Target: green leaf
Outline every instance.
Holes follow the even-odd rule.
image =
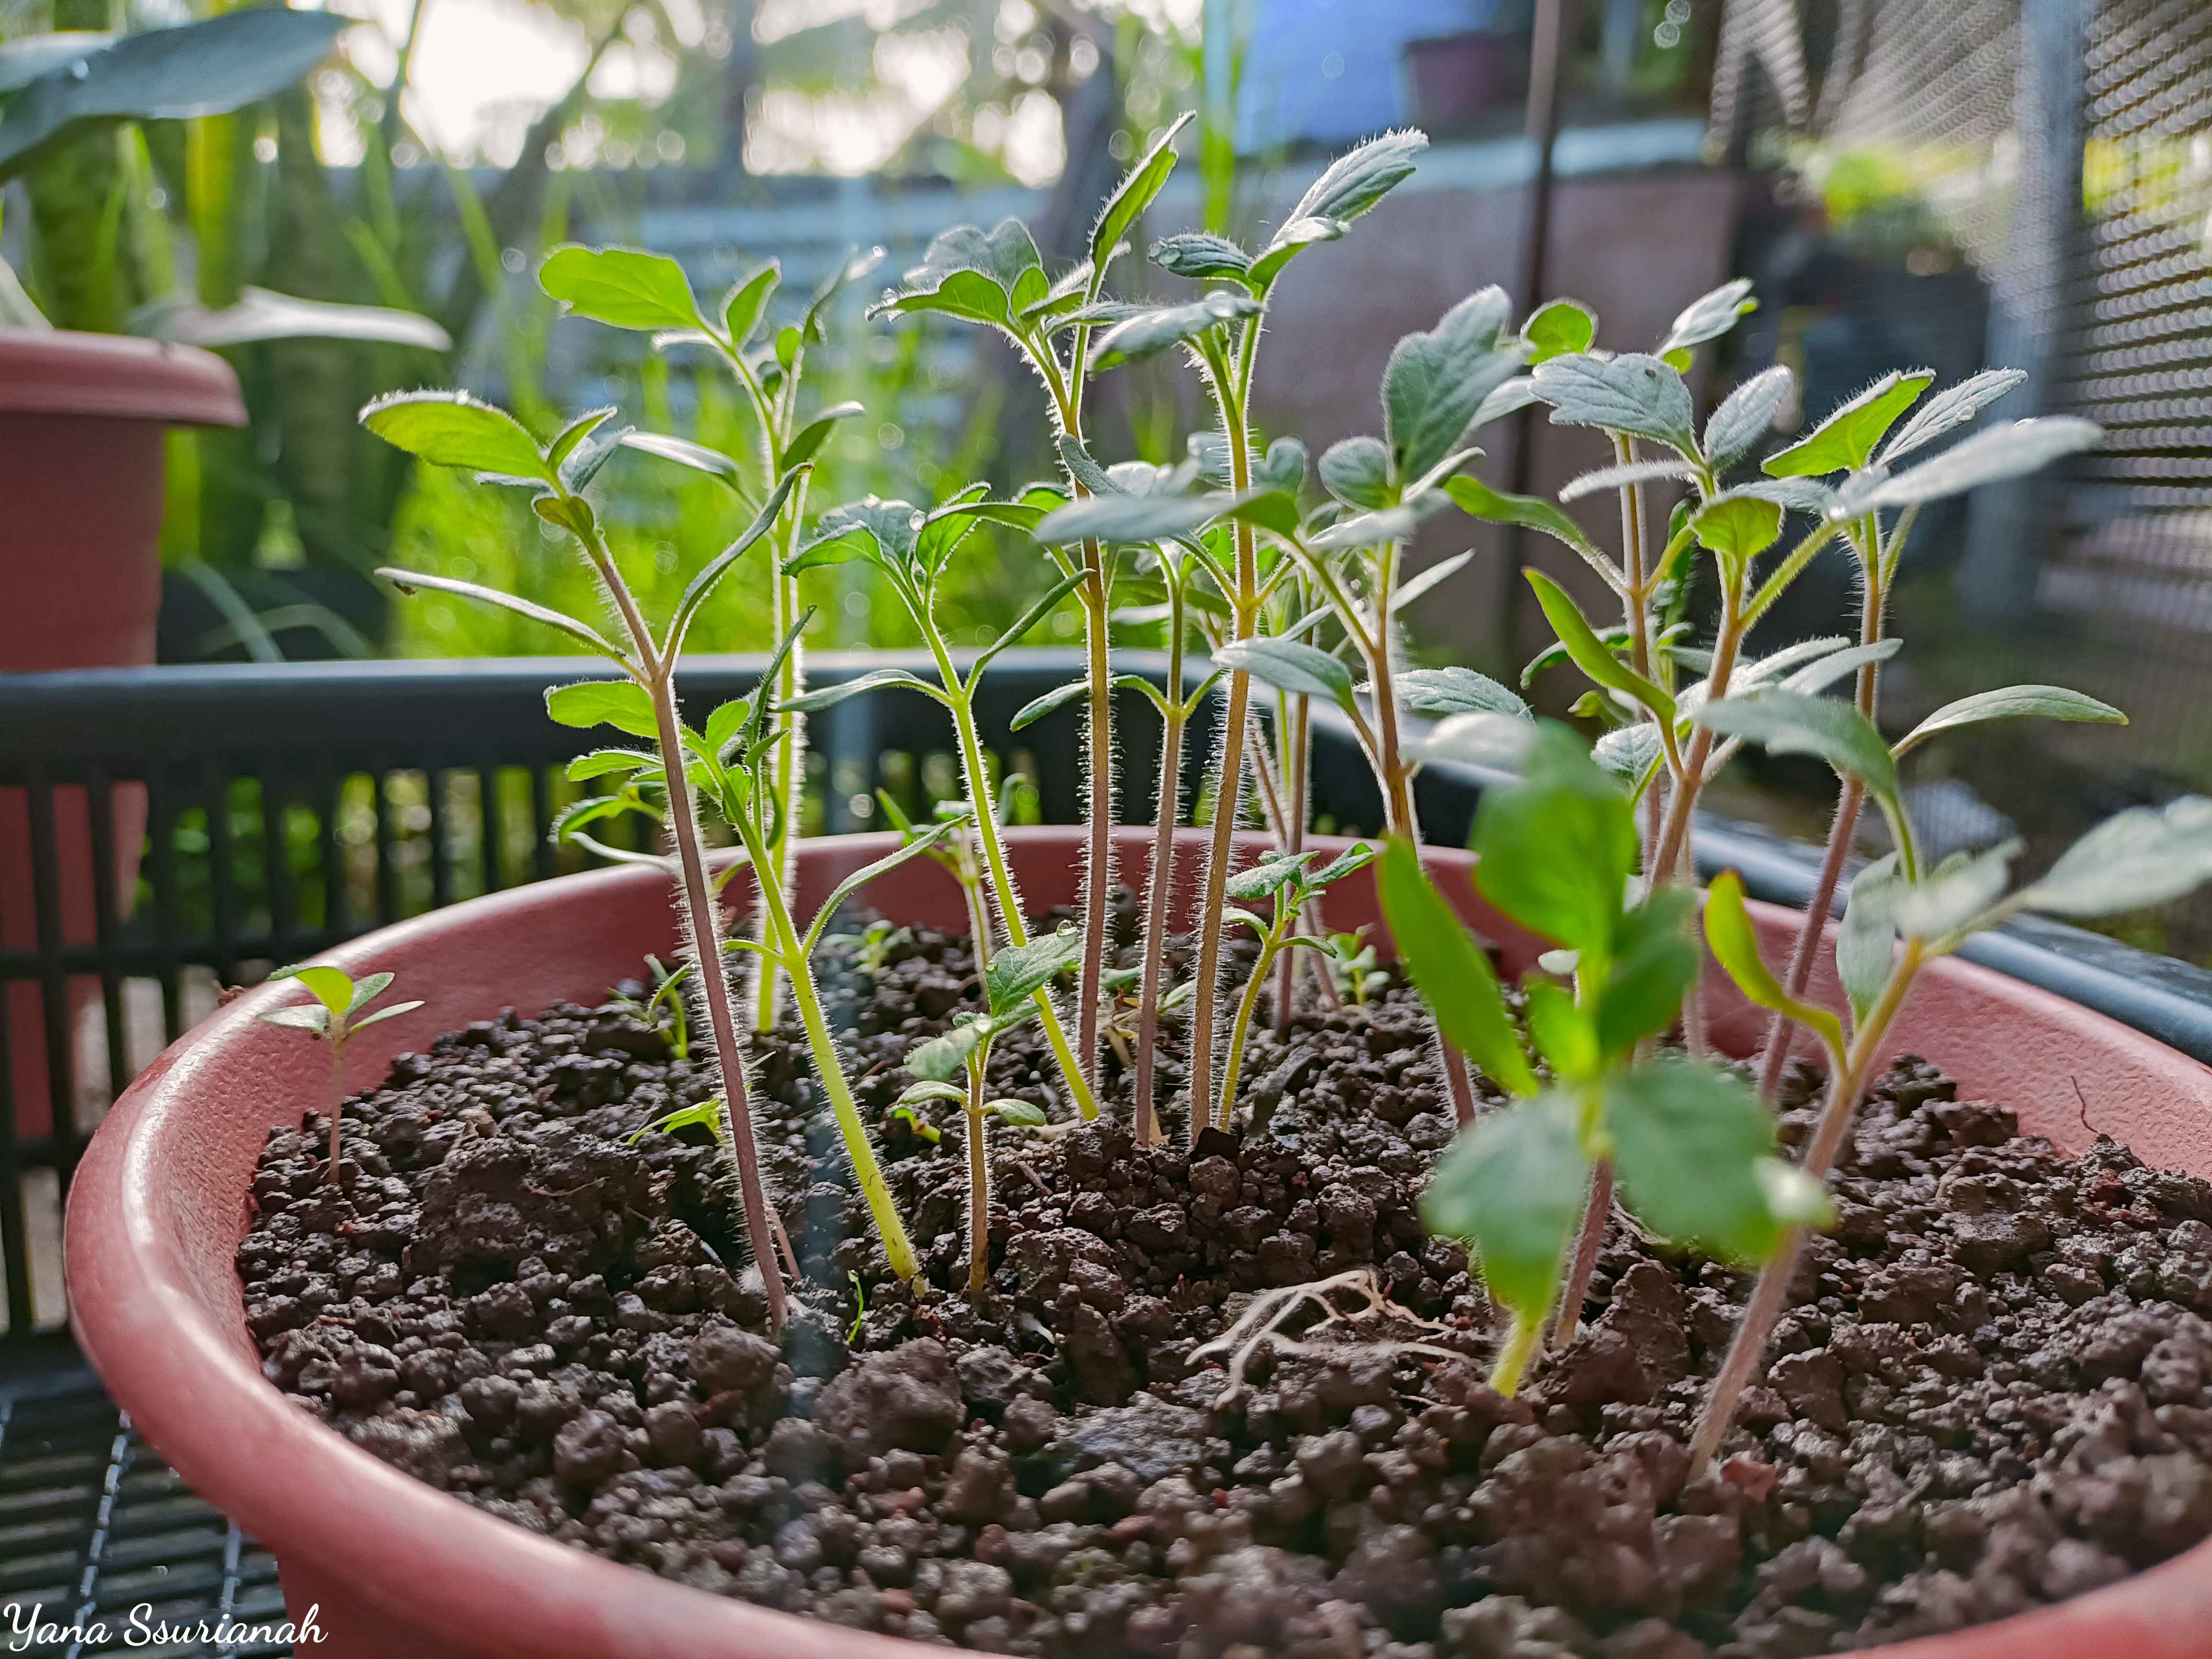
[[[125,34],[107,44],[65,48],[9,99],[0,125],[0,184],[24,171],[53,143],[84,124],[118,120],[183,120],[227,113],[269,97],[302,79],[329,55],[337,38],[355,20],[337,14],[269,7],[247,9],[194,22]]]
[[[592,650],[619,662],[624,660],[623,651],[581,622],[501,591],[450,578],[381,566],[373,574],[392,582],[404,594],[426,588],[495,606],[561,631]]]
[[[1317,871],[1311,871],[1303,878],[1303,885],[1310,892],[1317,892],[1375,861],[1378,855],[1377,849],[1364,842],[1358,842]]]
[[[2085,723],[2128,724],[2127,716],[2120,710],[2094,697],[2063,687],[2026,684],[1976,694],[1948,703],[1924,719],[1893,748],[1898,757],[1940,733],[1970,725],[2008,718],[2034,717]]]
[[[1616,781],[1595,764],[1574,732],[1555,721],[1539,722],[1519,777],[1484,789],[1478,803],[1472,843],[1479,857],[1474,880],[1481,894],[1511,918],[1557,944],[1583,951],[1586,966],[1599,969],[1613,947],[1628,877],[1636,866],[1639,847],[1632,805]]]
[[[1528,360],[1532,366],[1559,356],[1588,352],[1595,342],[1597,323],[1595,314],[1577,301],[1559,298],[1539,307],[1526,320],[1521,335],[1528,350]]]
[[[1713,411],[1705,426],[1704,445],[1708,463],[1717,473],[1724,472],[1771,431],[1774,419],[1791,396],[1795,377],[1787,367],[1776,364],[1741,384]]]
[[[1663,722],[1671,724],[1676,715],[1674,700],[1666,691],[1625,666],[1595,632],[1565,590],[1543,573],[1530,568],[1523,573],[1571,662],[1601,687],[1621,692],[1655,714]]]
[[[1017,712],[1010,722],[1010,730],[1019,731],[1083,697],[1089,690],[1088,679],[1078,679],[1063,684],[1033,699]]]
[[[1102,370],[1150,357],[1168,348],[1193,340],[1220,325],[1258,315],[1263,307],[1248,294],[1229,289],[1214,289],[1193,302],[1140,311],[1108,328],[1094,344],[1094,365]]]
[[[1483,400],[1468,426],[1472,432],[1540,401],[1532,375],[1516,375],[1496,387]]]
[[[270,981],[295,980],[313,994],[331,1018],[342,1019],[353,1009],[355,982],[343,971],[330,966],[294,964],[277,969],[270,975]]]
[[[1474,476],[1463,473],[1445,480],[1441,487],[1455,503],[1471,516],[1485,521],[1515,525],[1543,532],[1589,557],[1602,557],[1577,522],[1552,502],[1540,496],[1518,495],[1496,490]]]
[[[840,420],[866,412],[863,404],[849,400],[828,408],[811,422],[799,430],[785,447],[778,461],[778,471],[786,471],[814,459]]]
[[[1695,896],[1680,887],[1663,887],[1654,892],[1645,902],[1626,913],[1617,926],[1613,958],[1598,988],[1596,1035],[1602,1053],[1610,1060],[1624,1060],[1644,1038],[1662,1035],[1675,1023],[1695,980],[1702,957],[1689,927]]]
[[[556,461],[556,471],[562,489],[573,495],[585,490],[623,444],[628,428],[606,425],[583,435]]]
[[[657,738],[659,728],[652,699],[642,687],[629,679],[583,681],[549,690],[544,696],[549,714],[558,725],[586,728],[605,723],[633,736]]]
[[[1046,515],[1031,533],[1044,546],[1071,544],[1090,539],[1115,544],[1145,544],[1192,535],[1233,506],[1237,498],[1224,494],[1197,496],[1169,495],[1134,495],[1115,494],[1077,500]]]
[[[572,244],[557,248],[540,264],[539,283],[545,293],[575,313],[611,326],[637,331],[708,331],[708,327],[681,264],[666,255],[623,247],[596,249]]]
[[[723,1139],[725,1102],[722,1097],[716,1096],[665,1114],[625,1138],[627,1142],[634,1143],[651,1133],[672,1133],[685,1127],[707,1128],[718,1142]]]
[[[902,284],[870,309],[869,315],[936,312],[1014,332],[1018,311],[1032,300],[1043,298],[1049,288],[1029,230],[1018,221],[1009,217],[988,234],[974,225],[958,226],[940,234],[931,243],[921,264],[904,273]]]
[[[1343,439],[1322,453],[1318,469],[1320,483],[1332,496],[1355,508],[1376,511],[1390,506],[1396,497],[1392,483],[1390,450],[1379,438],[1364,435]]]
[[[574,452],[619,413],[615,405],[606,405],[586,412],[576,417],[562,428],[545,449],[545,459],[557,467]]]
[[[1394,616],[1422,599],[1433,589],[1445,582],[1471,563],[1475,556],[1474,550],[1469,550],[1437,562],[1393,588],[1389,608]],[[1317,622],[1325,611],[1312,613]]]
[[[2059,858],[2050,872],[2021,896],[2027,907],[2074,916],[2096,916],[2166,902],[2212,879],[2212,799],[2187,795],[2160,807],[2139,807],[2124,811],[2097,826]]]
[[[1244,280],[1251,266],[1251,257],[1230,239],[1204,232],[1188,232],[1170,235],[1152,243],[1148,253],[1152,260],[1171,275],[1194,281],[1218,280]]]
[[[927,515],[904,501],[883,501],[872,495],[860,502],[834,507],[817,520],[815,535],[784,568],[787,573],[863,558],[902,566],[912,562]]]
[[[1656,458],[1605,467],[1578,474],[1561,486],[1558,499],[1567,503],[1602,491],[1652,481],[1694,478],[1695,473],[1688,462],[1678,459]]]
[[[987,1103],[984,1111],[997,1115],[1003,1123],[1018,1127],[1038,1127],[1045,1125],[1048,1120],[1044,1109],[1033,1103],[1014,1098],[1005,1098]]]
[[[1756,309],[1758,301],[1751,297],[1752,283],[1748,279],[1737,279],[1707,293],[1679,314],[1654,353],[1685,373],[1689,366],[1689,355],[1695,347],[1727,334],[1741,317]]]
[[[1431,489],[1407,495],[1398,505],[1343,517],[1309,538],[1310,547],[1317,552],[1332,553],[1354,548],[1380,546],[1411,537],[1425,519],[1447,505],[1449,499],[1441,490]]]
[[[131,312],[129,331],[144,337],[215,349],[279,340],[324,339],[400,345],[441,352],[450,350],[453,342],[442,326],[416,312],[400,308],[306,299],[249,285],[227,307],[211,310],[181,293],[157,299]]]
[[[1386,133],[1364,143],[1332,163],[1291,210],[1285,224],[1318,219],[1346,225],[1365,213],[1416,170],[1415,158],[1429,146],[1426,136],[1416,131],[1405,130]]]
[[[672,662],[682,653],[690,628],[714,589],[743,556],[772,530],[802,475],[795,471],[787,471],[778,480],[748,525],[728,546],[702,567],[687,584],[671,615],[661,653]],[[792,648],[792,639],[779,643],[778,656]],[[811,608],[800,620],[800,627],[813,614]]]
[[[1662,1238],[1692,1245],[1738,1266],[1754,1266],[1770,1258],[1784,1231],[1759,1167],[1774,1156],[1775,1133],[1771,1120],[1750,1086],[1732,1073],[1684,1060],[1663,1060],[1617,1075],[1606,1086],[1606,1122],[1626,1206],[1639,1222]]]
[[[1782,533],[1784,510],[1773,502],[1747,495],[1729,491],[1711,499],[1696,511],[1690,522],[1698,543],[1719,556],[1729,566],[1740,570],[1773,545]]]
[[[1316,854],[1310,851],[1287,853],[1276,851],[1265,854],[1256,863],[1231,875],[1224,887],[1228,897],[1243,904],[1273,896],[1300,880],[1304,870]]]
[[[942,704],[945,700],[944,690],[934,682],[901,667],[872,671],[848,681],[820,686],[777,705],[782,713],[816,714],[854,697],[889,687],[899,687],[920,691]]]
[[[948,1082],[931,1080],[918,1082],[902,1091],[896,1103],[904,1107],[934,1101],[945,1102],[965,1107],[966,1091]]]
[[[1589,1166],[1578,1136],[1577,1103],[1565,1091],[1551,1091],[1531,1101],[1486,1115],[1462,1134],[1436,1165],[1423,1198],[1423,1218],[1431,1232],[1466,1240],[1478,1255],[1480,1274],[1492,1297],[1526,1321],[1539,1321],[1547,1313],[1556,1291],[1569,1243],[1578,1227],[1587,1200]]]
[[[1195,113],[1188,111],[1170,123],[1109,197],[1092,230],[1089,247],[1093,270],[1103,270],[1140,216],[1157,197],[1177,162],[1175,139]]]
[[[1078,931],[1071,927],[1035,939],[1026,945],[1004,947],[993,954],[983,975],[987,1002],[994,1018],[1006,1018],[1051,983],[1054,978],[1079,966],[1082,954],[1082,937]]]
[[[1884,434],[1934,380],[1933,371],[1918,371],[1906,376],[1893,371],[1836,409],[1804,439],[1771,457],[1762,465],[1771,477],[1818,477],[1838,471],[1854,471],[1866,466]]]
[[[1323,696],[1348,711],[1355,708],[1354,684],[1349,667],[1331,653],[1299,641],[1264,636],[1225,644],[1212,654],[1215,663],[1233,672],[1244,672],[1275,689],[1292,694]]]
[[[1526,349],[1518,340],[1502,338],[1511,306],[1504,290],[1493,285],[1454,305],[1434,330],[1407,334],[1395,345],[1385,367],[1382,386],[1385,436],[1390,448],[1395,477],[1402,486],[1424,477],[1456,448],[1486,394],[1513,377],[1522,367]]]
[[[1410,842],[1394,837],[1385,847],[1377,866],[1377,896],[1401,964],[1428,1004],[1444,1037],[1497,1084],[1516,1095],[1534,1095],[1540,1085],[1516,1035],[1489,959],[1431,881]]]
[[[1589,427],[1666,444],[1687,458],[1697,455],[1692,404],[1688,388],[1679,371],[1654,356],[1632,353],[1611,358],[1581,354],[1553,359],[1535,368],[1533,377],[1538,398],[1552,406],[1552,424]]]
[[[29,35],[0,44],[0,94],[15,92],[50,72],[88,58],[123,37],[115,33],[88,30],[67,30]]]
[[[1455,665],[1438,669],[1416,669],[1401,672],[1395,681],[1401,702],[1411,710],[1430,715],[1503,714],[1522,720],[1533,719],[1528,703],[1512,690],[1473,669]]]
[[[1600,1046],[1591,1022],[1568,990],[1559,984],[1540,981],[1528,984],[1524,990],[1525,1018],[1531,1040],[1555,1077],[1564,1079],[1580,1079],[1594,1075],[1600,1065]]]
[[[1891,909],[1898,931],[1907,937],[1941,939],[1968,926],[1991,906],[2008,885],[2009,866],[2023,848],[2020,840],[2013,839],[1977,853],[1962,851],[1951,854],[1917,882],[1901,887],[1891,900]]]
[[[603,776],[626,774],[649,768],[658,770],[659,767],[658,757],[653,754],[622,749],[602,749],[588,752],[571,761],[565,769],[565,775],[571,781],[581,781]]]
[[[732,287],[723,302],[724,327],[732,349],[741,350],[750,343],[781,280],[780,264],[771,258],[748,277]]]
[[[1832,1055],[1841,1054],[1844,1042],[1840,1021],[1831,1012],[1791,996],[1766,965],[1759,945],[1757,930],[1747,911],[1741,878],[1735,870],[1723,871],[1711,884],[1705,905],[1705,930],[1715,958],[1749,1001],[1759,1006],[1788,1015],[1819,1035]]]
[[[742,497],[746,495],[739,465],[734,459],[717,450],[678,436],[628,429],[620,437],[623,447],[679,465],[716,478]]]
[[[1849,505],[1861,511],[1920,504],[2034,472],[2057,459],[2096,447],[2103,440],[2103,429],[2094,422],[2069,415],[2027,419],[1991,428],[1969,436],[1938,455],[1852,495]]]
[[[1592,746],[1592,760],[1607,772],[1637,787],[1660,759],[1663,748],[1658,726],[1650,720],[1639,720],[1603,733]]]
[[[362,410],[361,423],[393,447],[435,465],[552,483],[555,474],[528,432],[509,414],[460,392],[399,392],[372,401]]]
[[[957,1025],[942,1035],[921,1042],[908,1050],[903,1063],[909,1074],[925,1082],[945,1083],[957,1076],[988,1035],[988,1027],[979,1020]]]
[[[1975,418],[1984,410],[2026,382],[2027,373],[2013,368],[1983,371],[1929,398],[1883,448],[1881,458],[1885,464],[1893,464],[1899,459]]]
[[[328,1032],[331,1016],[329,1010],[319,1003],[311,1005],[284,1007],[265,1012],[258,1017],[264,1023],[310,1032],[319,1036]]]
[[[392,1005],[353,1022],[348,1031],[349,1037],[372,1025],[412,1012],[425,1006],[422,1000],[413,1000]]]
[[[1838,975],[1856,1019],[1863,1022],[1886,986],[1893,968],[1897,933],[1894,916],[1895,901],[1906,885],[1899,872],[1897,854],[1891,853],[1865,867],[1850,881],[1845,912],[1838,931],[1835,951]]]
[[[1898,775],[1888,747],[1870,721],[1852,704],[1836,699],[1771,688],[1708,704],[1695,713],[1697,721],[1723,735],[1741,737],[1778,754],[1806,753],[1826,761],[1837,770],[1858,778],[1878,797],[1895,798]]]

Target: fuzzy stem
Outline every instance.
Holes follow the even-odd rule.
[[[1288,917],[1278,916],[1263,939],[1261,952],[1244,985],[1231,1032],[1223,1074],[1220,1102],[1216,1120],[1216,1126],[1226,1132],[1231,1127],[1251,1024],[1269,968],[1279,947],[1278,942]],[[1283,907],[1279,895],[1276,902],[1279,911]]]
[[[1710,1463],[1734,1419],[1742,1391],[1758,1367],[1784,1306],[1807,1232],[1802,1225],[1786,1228],[1776,1253],[1763,1267],[1716,1381],[1692,1441],[1689,1479],[1695,1480]],[[1879,999],[1854,1033],[1847,1051],[1837,1059],[1827,1097],[1802,1166],[1805,1173],[1824,1183],[1839,1150],[1869,1075],[1924,957],[1924,941],[1909,939]]]
[[[1650,873],[1656,881],[1662,872],[1672,872],[1686,848],[1714,739],[1712,728],[1700,725],[1693,734],[1674,799],[1669,802],[1665,824]],[[1717,702],[1727,696],[1744,633],[1744,574],[1739,572],[1723,585],[1723,615],[1716,641],[1707,701]]]
[[[342,1064],[343,1037],[340,1036],[331,1041],[331,1100],[328,1161],[324,1179],[335,1188],[339,1182],[339,1161],[341,1154],[341,1131],[343,1103]]]
[[[1113,880],[1114,752],[1111,719],[1111,672],[1109,641],[1108,585],[1102,550],[1095,540],[1083,544],[1085,578],[1081,592],[1086,620],[1088,811],[1083,885],[1083,953],[1079,977],[1077,1054],[1086,1088],[1095,1096],[1097,1085],[1102,978],[1108,946],[1109,896]]]
[[[1555,1346],[1563,1347],[1575,1338],[1602,1241],[1610,1219],[1613,1201],[1613,1174],[1610,1160],[1601,1159],[1594,1165],[1583,1223],[1559,1310]]]
[[[772,882],[789,898],[792,890],[792,849],[803,807],[806,741],[804,714],[782,715],[770,756],[771,788],[781,808],[767,845],[768,862],[756,870],[756,879],[763,887]],[[773,556],[772,639],[779,642],[787,637],[800,615],[798,578],[782,572],[803,517],[810,472],[803,472],[793,488],[783,517],[784,532]],[[754,988],[755,1029],[765,1032],[774,1026],[779,1003],[779,970],[771,958],[760,958]],[[780,667],[775,695],[780,705],[798,698],[805,689],[802,643],[794,640]]]
[[[1540,1344],[1544,1319],[1516,1312],[1505,1342],[1499,1351],[1488,1379],[1488,1386],[1498,1394],[1510,1398],[1516,1393],[1528,1364]]]
[[[988,1284],[989,1181],[986,1143],[986,1115],[983,1109],[984,1077],[983,1054],[979,1054],[968,1066],[969,1088],[966,1111],[968,1143],[969,1231],[969,1267],[968,1288],[970,1297],[981,1296]]]
[[[1175,834],[1179,817],[1186,704],[1183,684],[1184,623],[1182,584],[1171,577],[1169,582],[1170,605],[1167,675],[1155,826],[1148,879],[1146,917],[1142,956],[1133,1095],[1135,1138],[1139,1145],[1158,1145],[1163,1139],[1153,1099],[1160,998],[1175,864]]]
[[[760,890],[775,951],[789,975],[793,999],[803,1022],[817,1073],[828,1096],[855,1176],[881,1237],[890,1269],[901,1280],[911,1279],[919,1270],[914,1251],[872,1148],[827,1022],[785,897],[780,889],[762,883]],[[763,852],[759,829],[749,812],[739,817],[738,829],[757,865]]]
[[[1302,851],[1309,813],[1310,751],[1310,696],[1301,694],[1288,698],[1288,720],[1284,723],[1282,765],[1285,775],[1286,852]],[[1292,998],[1300,949],[1294,945],[1283,951],[1279,965],[1274,1014],[1275,1029],[1279,1037],[1287,1036],[1292,1009]]]

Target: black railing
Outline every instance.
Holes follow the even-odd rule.
[[[582,659],[137,669],[0,678],[0,1224],[9,1337],[60,1322],[54,1231],[59,1197],[100,1114],[140,1066],[216,1004],[219,991],[380,925],[478,894],[585,866],[586,854],[546,839],[554,816],[582,789],[566,781],[564,763],[599,739],[546,718],[545,689],[595,671]],[[855,698],[813,720],[806,822],[811,833],[871,828],[878,786],[915,811],[957,789],[949,718],[933,701],[893,690]],[[1976,943],[1975,954],[2212,1060],[2212,975],[2049,924],[2032,923]],[[1035,782],[1040,821],[1075,821],[1082,787],[1077,714],[1066,708],[1018,733],[1009,725],[1024,703],[1082,672],[1077,652],[1014,653],[987,675],[978,711],[987,745]],[[1340,721],[1318,720],[1312,797],[1321,828],[1371,831],[1381,817],[1373,780]],[[1812,883],[1804,851],[1739,827],[1708,823],[1698,833],[1701,862],[1737,866],[1759,896],[1802,903]],[[1116,702],[1122,819],[1150,822],[1160,728],[1148,702],[1125,691]],[[1462,842],[1485,773],[1438,764],[1418,785],[1431,839]],[[706,657],[687,663],[681,685],[697,712],[752,688],[757,659]],[[813,658],[809,677],[823,685],[888,665],[929,675],[925,659],[880,654]],[[1212,744],[1208,708],[1185,753],[1185,798],[1193,799]],[[1163,661],[1137,654],[1125,665],[1160,677]]]

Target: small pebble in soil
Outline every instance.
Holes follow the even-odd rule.
[[[1264,1134],[1140,1150],[1113,1120],[1048,1134],[994,1131],[994,1276],[980,1303],[965,1298],[964,1154],[957,1111],[934,1143],[887,1119],[906,1049],[973,1001],[975,976],[963,942],[916,930],[870,979],[836,946],[821,963],[832,1013],[926,1271],[918,1291],[892,1282],[848,1183],[794,1026],[756,1039],[750,1062],[767,1178],[808,1281],[799,1316],[771,1343],[728,1180],[702,1133],[633,1134],[711,1089],[707,1069],[612,1005],[479,1022],[395,1063],[384,1086],[347,1102],[341,1186],[322,1181],[326,1119],[270,1133],[238,1265],[266,1375],[306,1408],[395,1467],[521,1527],[702,1589],[863,1630],[1050,1659],[1277,1654],[1320,1659],[1775,1659],[1884,1644],[2004,1617],[2107,1584],[2212,1536],[2212,1185],[2145,1167],[2109,1139],[2069,1159],[1916,1060],[1902,1060],[1872,1091],[1836,1180],[1837,1229],[1812,1245],[1724,1462],[1690,1484],[1685,1440],[1746,1288],[1741,1276],[1615,1229],[1601,1255],[1584,1333],[1511,1401],[1483,1386],[1491,1314],[1456,1244],[1425,1236],[1417,1215],[1424,1172],[1453,1133],[1419,1006],[1404,989],[1256,1036],[1249,1074],[1285,1080]],[[1308,1352],[1256,1347],[1234,1398],[1214,1341],[1260,1292],[1365,1268],[1396,1311],[1359,1323],[1287,1326]],[[1033,1030],[1000,1040],[989,1087],[1065,1115]],[[1807,1131],[1802,1077],[1784,1116],[1785,1139]],[[1106,1092],[1126,1116],[1127,1085],[1109,1060]]]

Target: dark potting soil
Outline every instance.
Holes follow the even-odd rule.
[[[995,1129],[990,1296],[967,1301],[960,1114],[933,1144],[893,1120],[878,1138],[930,1285],[917,1295],[890,1279],[813,1092],[795,1025],[757,1043],[750,1067],[769,1182],[809,1282],[806,1307],[773,1346],[723,1170],[702,1132],[635,1133],[708,1091],[706,1068],[614,1005],[479,1023],[395,1062],[385,1086],[346,1103],[341,1187],[323,1182],[326,1119],[270,1134],[238,1262],[267,1375],[340,1432],[403,1470],[522,1527],[717,1593],[890,1634],[1024,1655],[1421,1659],[1784,1659],[1949,1630],[2075,1595],[2171,1556],[2212,1534],[2212,1185],[2146,1168],[2112,1139],[2071,1160],[1918,1062],[1901,1061],[1870,1095],[1835,1183],[1839,1225],[1814,1245],[1723,1466],[1686,1485],[1685,1441],[1747,1285],[1742,1275],[1650,1244],[1615,1219],[1583,1335],[1510,1401],[1483,1386],[1490,1313],[1455,1244],[1424,1236],[1416,1203],[1425,1170],[1453,1133],[1416,1004],[1399,989],[1364,1008],[1309,1011],[1252,1058],[1265,1130],[1146,1152],[1112,1121],[1054,1133]],[[975,993],[965,943],[928,935],[895,945],[872,981],[836,945],[820,964],[870,1121],[884,1124],[908,1045],[944,1028]],[[1000,1043],[993,1091],[1052,1102],[1035,1028]],[[1328,1305],[1267,1293],[1344,1275]],[[1784,1133],[1806,1133],[1802,1076]]]

